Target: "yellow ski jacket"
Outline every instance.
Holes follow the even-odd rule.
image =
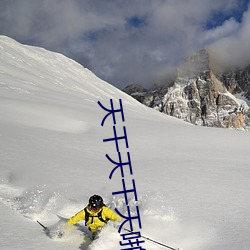
[[[118,222],[122,220],[120,216],[112,210],[109,208],[105,206],[104,206],[97,212],[95,212],[91,211],[87,206],[86,208],[89,215],[88,221],[85,222],[91,232],[94,233],[96,232],[106,224],[105,221],[111,220],[114,221],[118,221]],[[67,224],[69,224],[73,225],[82,220],[85,220],[85,210],[83,209],[69,219],[67,222]],[[101,214],[102,219],[105,220],[103,221],[101,221],[98,217],[98,213],[99,215],[100,211],[102,211]]]

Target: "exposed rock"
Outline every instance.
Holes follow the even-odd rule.
[[[142,84],[130,84],[132,85],[128,85],[123,91],[130,95],[135,93],[138,92],[138,93],[142,93],[146,91],[147,91]]]
[[[244,69],[228,70],[226,72],[219,74],[218,72],[218,79],[224,83],[229,92],[234,94],[239,93],[243,93],[241,94],[249,100],[250,100],[250,66],[249,66]]]
[[[144,87],[143,85],[139,84],[133,84],[129,85],[123,89],[124,92],[132,96],[137,100],[140,102],[144,102],[145,96],[145,95],[147,91]]]

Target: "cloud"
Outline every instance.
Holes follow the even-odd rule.
[[[250,55],[249,57],[250,45],[249,41],[250,39],[250,9],[243,14],[242,22],[237,24],[239,26],[235,29],[232,29],[232,31],[220,39],[215,40],[214,42],[210,44],[210,50],[213,54],[215,58],[218,63],[223,65],[226,67],[236,67],[234,66],[242,67],[246,66],[250,64]],[[226,24],[219,28],[221,29],[228,29],[224,26],[228,25]]]
[[[201,36],[200,41],[201,44],[210,44],[217,41],[236,33],[239,30],[240,26],[240,25],[233,17],[228,20],[225,21],[222,25],[212,29],[204,31],[204,34]]]
[[[178,1],[172,0],[135,0],[131,1],[121,0],[83,0],[51,0],[37,1],[29,0],[15,1],[1,0],[0,5],[0,33],[14,38],[21,42],[41,46],[64,54],[78,61],[102,78],[121,88],[131,83],[141,83],[148,87],[155,82],[164,80],[168,72],[183,59],[199,49],[212,44],[214,51],[220,52],[224,46],[229,48],[234,47],[238,44],[242,44],[242,52],[249,47],[244,40],[249,39],[249,15],[247,11],[241,23],[234,15],[235,11],[242,7],[237,0],[209,0],[182,0]],[[225,20],[219,24],[217,19],[220,14]],[[208,23],[213,23],[213,29],[208,29]]]

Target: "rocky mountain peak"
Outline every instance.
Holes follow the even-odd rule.
[[[177,77],[193,77],[197,75],[207,74],[205,73],[210,70],[210,65],[209,54],[207,50],[206,49],[202,49],[193,55],[189,57],[178,67],[177,72]]]
[[[250,111],[249,107],[245,101],[237,98],[232,94],[237,93],[249,93],[245,88],[249,87],[250,76],[249,71],[243,70],[239,72],[229,72],[217,74],[213,71],[208,50],[203,49],[189,57],[178,67],[176,79],[171,86],[167,86],[155,87],[147,91],[141,87],[139,92],[137,87],[137,91],[128,93],[139,101],[148,106],[156,109],[168,115],[171,115],[197,125],[228,128],[243,129],[249,129],[250,125]]]

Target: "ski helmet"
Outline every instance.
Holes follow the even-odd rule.
[[[94,195],[90,197],[89,201],[89,205],[92,210],[99,210],[104,205],[102,197],[98,195]]]

